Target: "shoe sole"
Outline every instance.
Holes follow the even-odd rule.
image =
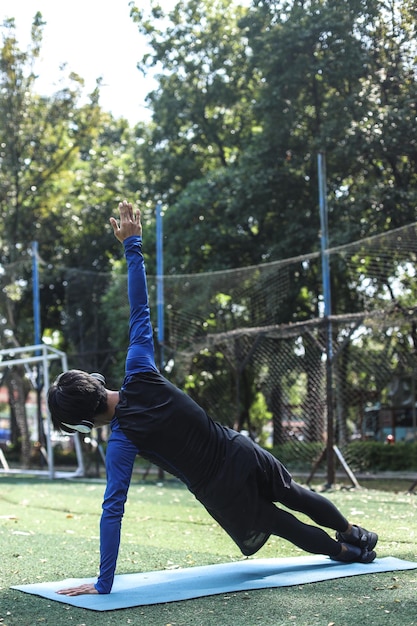
[[[371,552],[374,548],[376,545],[378,541],[378,536],[376,533],[370,532],[368,535],[368,540],[365,547]]]
[[[366,548],[362,550],[359,548],[360,551],[359,554],[352,554],[351,552],[347,551],[336,557],[332,556],[330,558],[331,560],[347,564],[351,563],[355,563],[368,564],[374,561],[377,555],[375,551],[368,551]],[[343,544],[346,546],[350,546],[350,551],[353,548],[358,549],[358,547],[351,544]]]
[[[358,561],[361,563],[366,564],[370,563],[374,561],[376,557],[376,552],[374,551],[368,551],[364,554],[362,554],[362,556],[360,560]]]
[[[351,545],[354,545],[363,549],[366,548],[370,553],[374,549],[378,541],[378,535],[373,532],[367,532],[367,541],[363,545],[359,542],[352,543],[347,541],[340,532],[336,532],[336,539],[340,542],[351,543]]]

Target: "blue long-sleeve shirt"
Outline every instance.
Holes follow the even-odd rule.
[[[98,580],[95,586],[99,593],[109,593],[112,587],[120,541],[121,524],[135,458],[138,453],[137,447],[128,439],[120,428],[117,419],[112,419],[111,432],[106,453],[106,467],[107,481],[100,524],[100,571]],[[132,374],[143,371],[157,371],[154,358],[154,348],[144,261],[142,253],[142,237],[132,236],[123,241],[128,268],[128,295],[130,307],[129,334],[129,344],[126,360],[126,382]]]
[[[283,487],[289,487],[291,476],[278,460],[242,435],[213,421],[199,405],[168,381],[158,372],[154,359],[154,350],[141,238],[136,236],[125,240],[124,245],[128,268],[128,293],[130,305],[129,344],[127,353],[125,378],[119,394],[106,454],[107,487],[105,491],[100,528],[100,572],[96,587],[99,593],[109,593],[112,587],[120,541],[121,524],[135,458],[139,454],[180,479],[235,541],[245,555],[254,554],[269,537],[270,512],[271,502],[278,500]]]

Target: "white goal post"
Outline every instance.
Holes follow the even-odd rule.
[[[48,474],[49,478],[76,477],[84,476],[84,465],[79,434],[74,434],[74,443],[77,460],[77,469],[73,472],[56,472],[54,467],[53,444],[52,446],[51,436],[53,428],[51,419],[46,400],[46,395],[50,385],[49,374],[49,365],[52,360],[61,360],[61,371],[67,371],[68,367],[66,353],[42,343],[43,344],[12,348],[0,350],[0,370],[18,365],[22,365],[27,366],[39,364],[43,365],[43,375],[44,379],[43,392],[45,400],[47,428],[45,433],[47,452],[47,462],[48,470],[35,470],[25,469],[13,470],[9,468],[3,454],[0,456],[0,462],[3,466],[0,472],[7,473]]]

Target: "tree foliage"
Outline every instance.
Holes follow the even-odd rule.
[[[75,74],[65,77],[63,87],[51,97],[40,96],[36,89],[35,63],[40,53],[44,23],[39,12],[33,21],[31,42],[25,52],[21,50],[16,38],[14,19],[7,20],[2,27],[3,43],[0,53],[0,186],[0,274],[1,278],[0,305],[1,348],[33,344],[33,286],[32,281],[33,241],[38,242],[40,275],[41,332],[59,347],[77,355],[71,365],[96,370],[108,349],[106,328],[99,322],[99,301],[107,286],[107,274],[98,274],[109,269],[111,255],[121,254],[120,247],[113,244],[111,232],[103,227],[114,210],[117,199],[136,192],[140,184],[140,166],[137,160],[136,146],[141,135],[141,127],[132,130],[124,120],[114,120],[110,114],[102,111],[99,104],[99,81],[85,104],[81,102],[83,79]],[[14,415],[21,416],[21,424],[25,423],[24,404],[27,395],[23,394],[22,373],[15,369],[7,377],[9,388],[16,390]],[[28,463],[28,428],[19,425],[24,461]],[[71,295],[74,291],[77,297],[71,301]],[[76,274],[74,268],[83,271]]]
[[[187,273],[224,269],[301,255],[319,249],[320,229],[318,205],[317,152],[324,151],[327,163],[330,245],[344,244],[415,221],[415,194],[416,156],[414,135],[416,90],[416,11],[414,1],[326,0],[256,1],[242,7],[235,3],[180,2],[165,15],[155,1],[148,15],[141,9],[133,9],[133,15],[151,50],[142,61],[142,68],[159,68],[159,87],[148,97],[153,113],[149,154],[144,164],[157,194],[163,194],[169,205],[164,219],[166,272]],[[307,264],[294,271],[285,303],[275,312],[277,324],[318,315],[322,287],[316,266]],[[357,291],[363,288],[359,272],[354,280],[341,262],[332,267],[333,313],[349,313],[362,310]],[[384,290],[390,278],[380,276],[380,289]]]
[[[415,40],[416,14],[413,2],[358,0],[354,2],[329,0],[254,2],[249,7],[230,3],[180,2],[166,15],[154,1],[149,15],[137,7],[131,11],[141,33],[146,37],[151,51],[143,58],[141,68],[159,67],[159,87],[148,97],[154,117],[146,171],[153,177],[155,192],[164,194],[171,207],[165,221],[172,236],[166,242],[171,271],[196,271],[283,258],[317,249],[319,229],[316,157],[319,150],[326,152],[329,187],[331,244],[344,243],[412,221],[415,214],[415,153],[412,127],[415,116]]]
[[[24,286],[30,284],[31,258],[31,242],[37,240],[43,279],[41,286],[42,314],[42,328],[46,331],[63,330],[61,347],[79,350],[80,345],[63,310],[70,283],[66,268],[78,268],[91,273],[88,280],[94,284],[93,273],[109,271],[111,257],[121,254],[119,247],[105,225],[117,205],[117,200],[129,195],[135,199],[143,181],[140,156],[137,149],[144,127],[130,128],[126,120],[115,120],[99,106],[100,82],[86,103],[80,104],[83,85],[82,78],[72,75],[66,78],[66,86],[49,98],[37,95],[34,64],[40,52],[43,22],[39,13],[33,21],[32,40],[27,51],[22,52],[16,39],[14,21],[10,20],[4,25],[1,70],[0,112],[4,122],[1,128],[0,214],[1,264],[8,271],[6,297],[8,309],[7,322],[8,337],[14,336],[14,342],[20,344],[31,343],[31,290]],[[82,300],[91,297],[88,289],[79,289],[80,308],[84,307]],[[92,348],[84,343],[84,351]]]
[[[71,365],[94,369],[113,366],[121,339],[112,328],[117,320],[117,284],[108,286],[108,273],[123,252],[104,225],[122,197],[141,202],[146,230],[148,270],[154,274],[154,204],[159,199],[165,203],[164,232],[165,273],[170,274],[206,272],[264,263],[320,250],[320,229],[318,205],[317,152],[325,152],[327,164],[330,246],[344,244],[415,221],[417,161],[415,130],[416,108],[417,13],[414,0],[253,0],[251,4],[218,0],[181,0],[166,12],[153,0],[146,7],[131,2],[132,17],[149,48],[138,64],[139,70],[156,72],[157,88],[147,96],[153,120],[131,128],[125,120],[116,120],[100,107],[100,81],[85,103],[81,103],[82,77],[66,76],[61,90],[49,98],[36,93],[35,61],[40,55],[44,22],[40,13],[34,17],[31,43],[25,52],[18,47],[13,19],[4,23],[0,63],[0,270],[3,285],[0,294],[3,345],[32,343],[31,241],[39,241],[41,272],[42,330],[75,358]],[[274,323],[304,320],[318,315],[322,287],[316,263],[294,266],[285,301],[275,313]],[[360,272],[351,274],[341,263],[332,267],[333,313],[353,312],[360,309]],[[379,277],[383,290],[390,277]]]

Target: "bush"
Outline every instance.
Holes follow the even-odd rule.
[[[349,444],[344,451],[345,458],[354,471],[417,471],[417,443],[413,443],[399,442],[392,445],[388,445],[384,443],[372,441],[357,441]]]
[[[410,443],[400,442],[390,445],[373,441],[356,441],[350,443],[341,450],[345,459],[353,471],[369,472],[386,471],[417,471],[417,443]],[[310,471],[314,463],[316,463],[324,449],[324,444],[312,443],[290,442],[272,447],[269,451],[292,471]],[[326,462],[325,456],[319,467],[324,467]]]
[[[312,466],[319,458],[324,448],[324,444],[320,443],[289,442],[283,444],[277,445],[269,449],[270,452],[292,471],[310,471]]]

